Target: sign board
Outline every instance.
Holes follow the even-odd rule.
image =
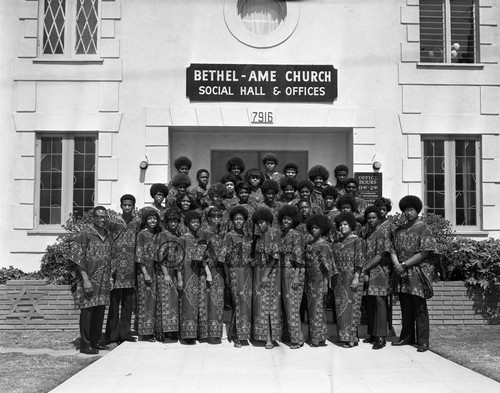
[[[292,102],[315,103],[331,103],[337,98],[337,70],[331,65],[259,65],[237,64],[191,64],[186,71],[186,96],[193,102],[212,102],[216,101],[235,102]]]
[[[374,201],[382,196],[382,173],[378,172],[355,172],[354,177],[358,182],[358,195],[367,201],[368,205],[372,205]]]

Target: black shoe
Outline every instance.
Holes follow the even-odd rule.
[[[412,345],[414,344],[413,340],[412,342],[408,336],[407,338],[401,339],[395,342],[392,342],[391,346],[399,346],[408,345]]]
[[[216,345],[217,344],[221,344],[221,340],[220,338],[216,338],[212,337],[207,339],[207,343],[210,344]]]
[[[127,336],[127,337],[121,340],[120,339],[120,343],[125,342],[137,342],[137,339],[135,337],[131,336]]]
[[[93,344],[92,347],[97,350],[109,350],[109,347],[107,345],[100,343],[96,343],[98,344]]]
[[[418,345],[417,353],[418,352],[426,352],[429,348],[429,344],[427,343],[423,344]]]
[[[370,336],[370,337],[363,340],[362,342],[365,343],[375,343],[377,338],[374,336]]]
[[[350,341],[351,342],[346,342],[342,344],[342,347],[345,348],[352,348],[356,346],[358,346],[358,342]]]
[[[188,338],[183,340],[184,342],[184,344],[189,345],[194,345],[196,342],[197,341],[193,338]]]
[[[378,337],[373,346],[372,349],[376,350],[384,348],[386,345],[386,339],[383,337]]]
[[[93,347],[88,347],[84,348],[80,348],[80,353],[86,354],[93,355],[99,354],[99,350]]]

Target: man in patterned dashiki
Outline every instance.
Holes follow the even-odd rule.
[[[107,209],[102,206],[98,206],[93,209],[92,225],[85,228],[77,235],[71,243],[68,258],[76,267],[76,283],[71,287],[75,300],[75,307],[80,310],[79,326],[80,330],[80,353],[93,355],[98,354],[100,350],[105,350],[110,348],[99,343],[104,318],[105,306],[109,304],[112,250],[112,237],[106,228],[108,217]]]

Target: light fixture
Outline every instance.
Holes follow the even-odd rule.
[[[381,167],[381,163],[378,161],[374,161],[372,165],[373,169],[375,170],[379,170]]]
[[[146,160],[141,161],[139,167],[140,165],[140,169],[143,170],[147,169],[149,165],[148,158],[149,157],[145,156]]]

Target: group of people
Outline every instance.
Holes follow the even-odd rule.
[[[329,183],[329,172],[323,165],[315,165],[307,172],[307,179],[297,180],[299,169],[295,163],[285,163],[282,173],[277,171],[278,156],[268,152],[262,159],[262,168],[247,169],[241,157],[231,157],[226,164],[227,174],[209,186],[210,174],[205,168],[196,172],[197,185],[191,189],[190,171],[193,163],[186,157],[179,157],[173,162],[177,171],[169,184],[158,183],[151,186],[152,205],[137,210],[135,196],[127,194],[120,198],[121,213],[112,215],[102,205],[93,208],[93,223],[79,233],[71,243],[69,258],[75,270],[74,299],[80,311],[81,352],[91,354],[107,348],[110,343],[137,340],[131,334],[131,317],[135,312],[136,332],[142,341],[177,341],[193,345],[198,339],[213,344],[222,343],[225,288],[230,288],[232,313],[226,336],[238,348],[248,340],[263,341],[266,348],[272,349],[277,341],[289,342],[291,349],[301,348],[306,341],[313,347],[325,345],[327,337],[326,296],[329,291],[333,292],[338,344],[345,348],[357,347],[362,299],[364,295],[369,336],[363,342],[372,344],[373,350],[386,347],[387,327],[387,299],[390,294],[398,295],[402,312],[402,327],[400,338],[391,345],[418,345],[418,352],[427,351],[429,343],[429,321],[425,289],[426,278],[432,275],[432,254],[436,252],[436,243],[429,230],[419,217],[423,206],[419,197],[407,195],[398,203],[405,219],[405,223],[396,225],[388,214],[392,207],[390,199],[382,197],[369,206],[357,193],[357,180],[349,177],[349,168],[343,164],[335,167],[335,186]],[[307,311],[308,335],[303,336],[301,311]],[[101,337],[105,308],[109,304],[104,341]]]

